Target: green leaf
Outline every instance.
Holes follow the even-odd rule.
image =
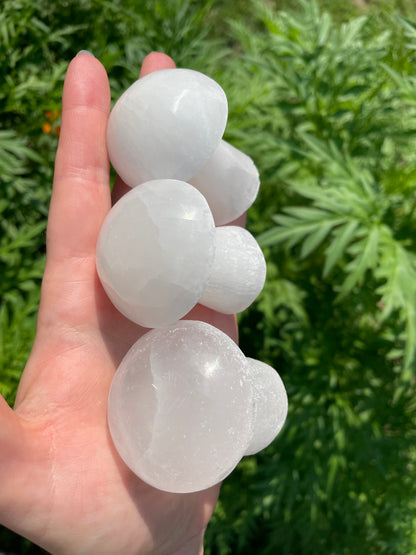
[[[374,269],[378,259],[379,225],[375,224],[367,231],[367,235],[362,239],[354,244],[354,248],[349,250],[355,250],[355,256],[351,262],[347,265],[345,270],[348,274],[340,289],[338,299],[344,298],[353,288],[357,284],[362,281],[367,270]]]
[[[305,240],[306,245],[303,246],[302,256],[306,256],[322,242],[332,227],[339,225],[341,219],[325,211],[318,209],[307,207],[289,207],[286,211],[297,216],[283,214],[273,215],[273,219],[279,226],[263,233],[257,239],[261,247],[276,245],[282,242],[286,241],[286,247],[291,248],[303,240],[307,236]]]
[[[377,278],[385,282],[377,288],[377,292],[381,297],[382,315],[382,319],[385,320],[391,315],[394,310],[399,310],[406,325],[406,343],[405,352],[404,369],[413,368],[416,352],[416,264],[415,257],[401,245],[393,239],[390,235],[386,234],[384,241],[381,260],[376,272]]]
[[[302,245],[300,256],[301,259],[305,258],[319,246],[323,241],[334,226],[338,225],[339,222],[336,218],[331,220],[321,222],[314,231],[312,231],[304,241]]]
[[[334,231],[333,238],[325,253],[326,255],[325,263],[323,271],[323,277],[327,277],[331,271],[344,255],[347,247],[354,238],[360,226],[360,222],[357,220],[352,220],[339,227]]]
[[[0,245],[0,257],[4,257],[8,253],[15,250],[25,247],[31,244],[31,240],[36,237],[44,231],[46,227],[46,221],[42,221],[37,224],[29,226],[25,228],[20,229],[18,234],[10,240],[6,242],[2,245]]]
[[[319,46],[323,46],[327,43],[328,39],[332,26],[332,20],[329,14],[327,13],[323,13],[321,19],[321,25],[318,37],[318,41],[317,41]]]

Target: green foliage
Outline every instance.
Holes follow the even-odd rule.
[[[412,478],[415,456],[416,407],[414,402],[416,269],[415,262],[415,120],[413,78],[415,71],[413,24],[395,20],[375,33],[374,19],[362,16],[342,24],[334,24],[331,16],[320,11],[316,3],[304,1],[301,13],[276,12],[257,2],[257,15],[265,27],[255,37],[241,23],[230,23],[246,55],[228,78],[247,85],[242,92],[232,91],[229,138],[253,156],[262,173],[261,193],[248,219],[265,251],[268,264],[268,281],[258,301],[240,318],[241,344],[245,353],[271,363],[281,374],[289,395],[289,418],[277,441],[258,456],[245,459],[223,486],[220,503],[207,537],[207,554],[224,555],[228,553],[300,554],[331,553],[401,554],[414,553],[415,489]]]
[[[402,366],[408,370],[414,362],[416,349],[415,278],[415,243],[411,240],[416,222],[413,211],[416,200],[414,183],[416,114],[410,105],[403,102],[400,93],[388,77],[379,62],[388,52],[389,35],[384,33],[364,42],[365,18],[358,18],[338,28],[331,27],[330,15],[313,15],[295,41],[288,39],[288,31],[297,24],[288,16],[280,28],[270,19],[264,19],[274,35],[280,54],[270,56],[267,61],[280,82],[274,91],[284,99],[291,96],[290,104],[285,107],[285,118],[290,119],[290,147],[298,166],[291,165],[292,177],[286,179],[287,186],[302,198],[311,201],[309,205],[285,207],[284,213],[273,218],[277,226],[260,235],[260,243],[265,246],[284,242],[288,249],[300,244],[299,259],[310,256],[315,250],[326,245],[322,277],[327,278],[337,265],[344,272],[346,278],[333,286],[338,290],[338,300],[345,297],[356,287],[374,277],[374,289],[379,293],[380,318],[386,319],[396,310],[406,324],[406,343]],[[407,115],[405,124],[400,116],[405,111]],[[404,92],[408,100],[410,82]],[[282,110],[282,101],[277,106]]]
[[[61,88],[68,62],[79,49],[89,49],[106,65],[114,100],[137,76],[140,62],[150,50],[161,50],[174,57],[179,66],[196,68],[217,78],[226,91],[231,109],[225,138],[252,156],[262,175],[261,194],[249,214],[249,227],[263,244],[268,270],[267,284],[257,302],[240,317],[241,345],[246,355],[261,359],[279,369],[289,394],[289,420],[276,442],[259,455],[246,458],[223,485],[220,502],[206,534],[206,555],[247,554],[415,554],[416,488],[414,484],[416,409],[413,395],[416,344],[415,205],[416,26],[411,19],[416,15],[412,2],[375,0],[361,8],[343,1],[321,2],[334,16],[324,13],[314,1],[194,0],[79,0],[72,2],[5,0],[0,15],[0,330],[0,391],[12,404],[18,381],[33,340],[44,256],[45,226],[60,119]],[[41,551],[0,529],[0,548],[14,552],[33,553]],[[401,19],[391,16],[393,7],[402,13]],[[388,11],[374,11],[383,3]]]
[[[413,366],[416,346],[416,318],[414,302],[416,297],[416,281],[414,245],[408,238],[415,226],[413,205],[416,200],[414,187],[406,180],[400,188],[398,183],[380,179],[376,183],[373,175],[365,173],[363,165],[359,166],[352,160],[345,160],[331,142],[328,147],[311,136],[302,135],[302,139],[308,144],[310,150],[304,153],[305,159],[311,156],[325,173],[320,176],[318,185],[308,178],[303,182],[292,183],[292,189],[311,201],[310,206],[294,206],[285,208],[284,213],[272,218],[278,225],[261,235],[259,241],[263,246],[284,243],[288,249],[300,244],[299,258],[303,259],[311,255],[318,247],[327,246],[323,253],[324,260],[322,278],[327,278],[338,265],[346,277],[336,285],[338,292],[337,300],[343,299],[357,286],[362,286],[365,281],[374,278],[374,289],[380,295],[376,301],[380,309],[380,319],[387,319],[395,310],[401,315],[406,325],[406,346],[402,368],[409,369]]]

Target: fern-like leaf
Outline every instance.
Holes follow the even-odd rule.
[[[381,296],[382,318],[387,319],[395,310],[399,311],[406,327],[406,342],[404,368],[408,370],[415,367],[416,347],[416,256],[408,251],[399,243],[392,238],[389,233],[386,233],[383,240],[383,247],[379,265],[376,271],[376,277],[384,282],[378,287],[377,292]]]

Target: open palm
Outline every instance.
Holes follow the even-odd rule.
[[[95,266],[95,247],[101,224],[111,205],[108,162],[105,135],[110,106],[110,95],[107,75],[102,65],[93,56],[79,55],[70,63],[64,86],[61,135],[56,159],[54,185],[47,232],[47,262],[43,281],[36,339],[19,387],[14,412],[0,396],[0,522],[55,554],[196,554],[202,552],[203,531],[212,513],[218,494],[218,487],[191,494],[172,494],[159,491],[140,481],[123,463],[114,449],[107,429],[107,398],[111,380],[121,359],[135,340],[146,331],[121,316],[107,299],[97,278]],[[197,306],[189,317],[210,322],[236,338],[235,319]],[[165,55],[153,53],[143,62],[142,75],[166,67],[174,67],[173,61]],[[119,179],[114,194],[119,197],[126,187]]]

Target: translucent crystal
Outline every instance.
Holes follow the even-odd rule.
[[[227,100],[224,91],[216,82],[201,73],[187,69],[165,69],[150,74],[140,79],[127,89],[114,106],[108,122],[107,139],[110,160],[121,178],[131,187],[155,178],[172,178],[186,181],[198,172],[211,156],[217,147],[225,129],[228,112]]]
[[[253,302],[263,288],[266,275],[266,265],[262,251],[253,236],[246,230],[237,226],[226,226],[216,228],[215,248],[215,255],[211,274],[199,303],[223,313],[231,314],[243,311]]]
[[[135,343],[123,360],[114,377],[109,397],[108,416],[111,435],[118,452],[126,464],[143,480],[154,487],[171,492],[184,493],[205,489],[221,481],[231,472],[246,451],[252,436],[253,403],[251,386],[245,376],[246,358],[234,342],[225,334],[209,324],[193,321],[182,321],[172,325],[150,331]]]
[[[254,420],[253,435],[245,455],[255,454],[270,444],[281,430],[286,419],[288,408],[288,401],[286,391],[283,383],[278,373],[270,366],[258,360],[247,358],[247,364],[246,371],[253,389],[254,401]]]
[[[97,271],[106,292],[117,309],[134,322],[146,327],[157,327],[179,320],[197,303],[207,282],[212,266],[215,247],[215,230],[213,218],[205,198],[192,185],[176,180],[153,180],[131,190],[114,205],[103,223],[97,246]]]
[[[203,167],[190,181],[206,198],[211,209],[217,226],[229,223],[241,216],[253,203],[258,193],[260,181],[258,172],[251,158],[222,139],[213,155]]]

